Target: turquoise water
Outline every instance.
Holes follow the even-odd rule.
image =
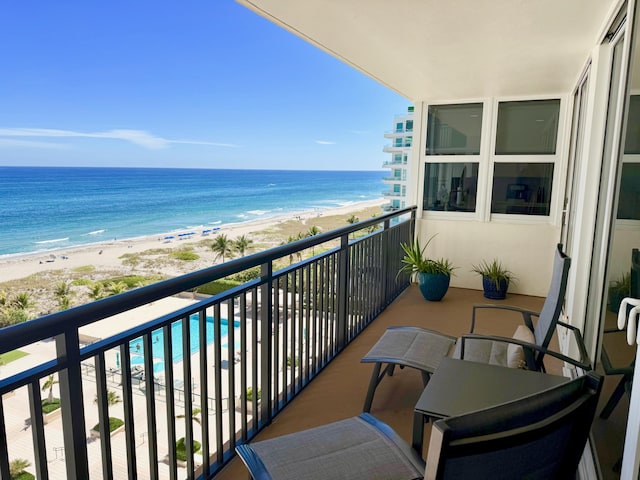
[[[11,208],[0,208],[0,256],[52,250],[94,243],[167,233],[176,234],[186,230],[199,235],[205,230],[213,230],[226,224],[250,221],[297,212],[338,207],[382,197],[384,171],[294,171],[207,169],[120,168],[15,167],[0,167],[0,204]]]
[[[162,330],[157,330],[152,333],[152,355],[154,362],[154,373],[164,372],[164,338]],[[172,350],[172,357],[173,363],[181,361],[183,357],[182,342],[182,321],[176,321],[171,326]],[[143,350],[143,339],[140,337],[129,342],[129,346],[131,354],[131,365],[141,365],[144,363]],[[197,315],[192,315],[190,319],[190,344],[191,354],[198,352],[199,348],[199,323]],[[206,332],[207,344],[209,344],[214,340],[213,327],[214,317],[207,317],[206,322]],[[227,319],[220,319],[221,339],[227,337],[229,325]],[[239,332],[240,322],[234,321],[234,327],[238,333],[235,337],[239,338]],[[240,348],[238,339],[235,344],[235,351]],[[227,347],[226,342],[222,347]]]

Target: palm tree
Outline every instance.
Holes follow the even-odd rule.
[[[289,235],[286,241],[287,242],[282,242],[281,245],[283,245],[287,243],[291,243],[298,240],[299,238],[300,237],[295,237],[291,235]],[[293,262],[293,253],[290,253],[289,256],[290,266]]]
[[[71,292],[71,288],[69,283],[65,281],[60,281],[62,282],[57,283],[54,290],[54,295],[57,297],[62,297],[69,296]]]
[[[53,403],[53,387],[54,385],[60,383],[55,378],[53,374],[51,374],[45,382],[42,387],[42,391],[49,390],[48,395],[48,403]]]
[[[308,237],[312,237],[317,235],[321,233],[321,231],[318,226],[313,225],[308,231],[306,236]],[[316,246],[312,247],[312,256],[316,255],[315,254],[315,247]]]
[[[97,300],[98,300],[104,297],[104,285],[100,282],[94,282],[89,288],[90,290],[89,295],[92,299]]]
[[[226,234],[222,234],[217,236],[211,248],[218,256],[222,258],[223,264],[225,260],[225,256],[232,254],[232,241],[228,238]]]
[[[107,286],[108,291],[111,296],[116,295],[122,293],[126,291],[128,287],[127,287],[126,283],[122,282],[115,282],[111,281]]]
[[[32,464],[28,460],[20,458],[21,459],[15,459],[10,462],[9,468],[10,478],[12,479],[16,478],[20,478],[19,476],[24,473],[25,469],[29,467]],[[28,478],[34,478],[33,476]]]
[[[176,441],[176,454],[179,460],[186,461],[186,452],[185,437],[182,437]],[[201,408],[196,407],[192,409],[191,420],[199,425],[202,423],[199,416],[201,412]],[[192,448],[194,453],[200,452],[201,447],[201,443],[194,439],[193,441]],[[175,417],[182,419],[186,418],[184,414],[182,414]]]
[[[18,309],[27,311],[31,308],[32,304],[29,294],[26,292],[22,292],[17,294],[11,302],[11,306]]]
[[[246,251],[253,242],[254,241],[248,238],[244,235],[242,235],[236,239],[234,243],[235,249],[239,252],[241,256],[244,256]]]
[[[354,224],[359,222],[359,218],[357,216],[353,215],[352,215],[345,221],[350,224]]]

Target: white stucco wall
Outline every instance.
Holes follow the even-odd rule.
[[[477,264],[484,260],[490,261],[496,258],[516,275],[516,282],[509,287],[509,292],[545,297],[548,290],[555,249],[560,237],[560,228],[549,224],[520,224],[508,223],[419,219],[417,223],[417,235],[422,246],[434,234],[438,234],[430,243],[425,253],[430,257],[446,257],[457,267],[451,280],[451,286],[482,290],[481,277],[471,271],[472,265]]]

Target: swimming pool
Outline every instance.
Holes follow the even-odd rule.
[[[163,329],[152,331],[152,354],[154,365],[154,373],[162,372],[164,369],[164,340]],[[177,321],[171,324],[172,352],[172,359],[173,363],[181,361],[183,357],[182,334],[182,321]],[[143,350],[143,340],[141,336],[129,342],[129,346],[131,354],[131,365],[141,365],[144,363]],[[199,324],[198,315],[195,314],[190,317],[190,346],[191,354],[198,352],[200,343],[199,334]],[[214,317],[206,317],[206,334],[207,344],[209,344],[214,340],[213,327]],[[227,319],[221,319],[220,324],[221,336],[224,340],[228,333],[229,323]],[[236,333],[235,338],[239,339],[239,333],[240,322],[235,320],[234,325]],[[235,344],[236,350],[239,349],[239,340],[236,340]],[[221,346],[228,347],[227,342]]]

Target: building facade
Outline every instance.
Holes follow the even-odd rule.
[[[390,144],[385,145],[383,151],[390,154],[391,158],[387,161],[383,163],[382,167],[390,169],[390,174],[382,179],[387,187],[383,192],[383,198],[388,201],[382,207],[383,211],[393,211],[407,206],[407,192],[408,182],[407,173],[409,167],[413,136],[413,106],[409,106],[406,113],[395,117],[393,121],[394,126],[391,131],[385,132],[384,137],[391,140]]]

